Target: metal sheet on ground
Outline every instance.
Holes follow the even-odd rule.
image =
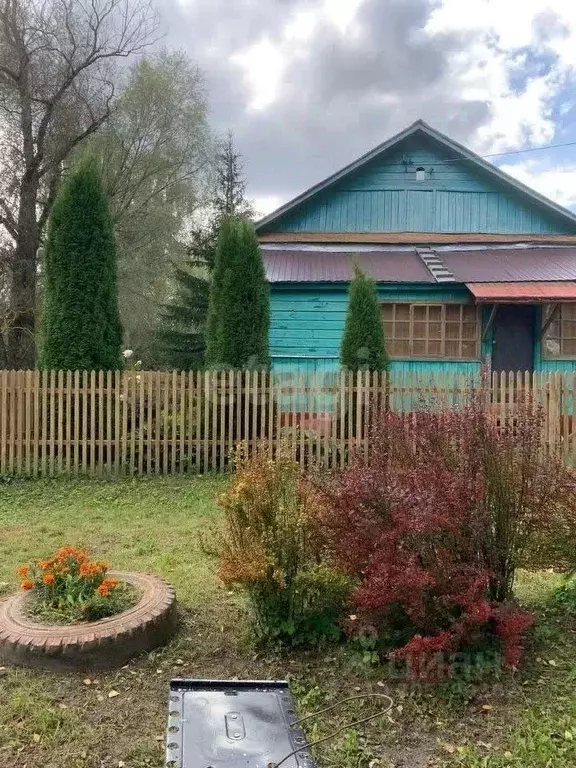
[[[176,680],[171,683],[169,709],[167,743],[167,765],[171,768],[272,768],[282,761],[282,768],[314,768],[315,764],[306,750],[302,751],[283,762],[287,755],[306,744],[304,732],[292,725],[296,722],[293,700],[286,681],[222,681]]]

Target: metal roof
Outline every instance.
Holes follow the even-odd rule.
[[[357,264],[377,282],[401,282],[436,283],[435,279],[426,267],[415,249],[395,250],[384,249],[349,251],[263,249],[263,259],[269,283],[287,283],[350,282],[355,264]]]
[[[521,282],[517,283],[505,282],[499,283],[472,283],[466,285],[479,302],[502,303],[518,303],[540,301],[553,302],[576,301],[576,283],[570,282]]]
[[[525,248],[469,250],[444,250],[440,252],[441,259],[447,269],[454,274],[456,281],[461,283],[520,282],[533,282],[572,281],[576,280],[576,247],[566,247],[544,248],[546,247]]]

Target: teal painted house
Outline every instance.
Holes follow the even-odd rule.
[[[259,222],[257,227],[271,289],[271,353],[275,370],[317,373],[337,370],[353,264],[357,263],[376,280],[381,301],[387,348],[393,370],[424,376],[444,371],[469,375],[479,373],[483,365],[494,371],[576,371],[576,215],[533,191],[420,120],[358,160],[308,190]]]

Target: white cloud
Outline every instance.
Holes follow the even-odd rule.
[[[528,160],[528,161],[512,165],[500,165],[501,169],[552,200],[568,208],[576,208],[576,165],[572,165],[543,169],[537,161]]]
[[[284,198],[278,195],[268,195],[266,196],[259,196],[254,199],[254,207],[258,219],[274,211],[278,208],[285,202]]]
[[[244,78],[251,94],[251,98],[247,106],[252,110],[257,111],[270,106],[275,100],[279,85],[283,76],[286,65],[286,60],[281,51],[268,39],[263,39],[243,51],[232,56],[231,61],[239,65],[244,71]]]
[[[269,0],[266,4],[250,0],[161,0],[167,4],[180,2],[187,22],[176,25],[177,32],[191,30],[184,43],[207,71],[216,126],[233,128],[247,161],[247,170],[258,208],[264,213],[365,151],[420,116],[482,154],[552,144],[557,131],[553,106],[562,116],[573,107],[565,84],[576,81],[576,3],[565,0]],[[566,205],[575,205],[573,169],[547,168],[547,160],[506,167],[525,182]],[[530,57],[533,51],[558,57],[549,72],[539,72]],[[511,87],[511,75],[523,85],[520,89]],[[561,152],[550,157],[558,161]]]
[[[337,30],[341,35],[354,36],[356,14],[364,0],[321,0],[304,8],[295,6],[290,13],[286,8],[286,20],[284,26],[273,40],[268,36],[256,41],[243,50],[234,54],[230,60],[242,70],[243,77],[250,93],[249,109],[256,111],[271,107],[279,96],[282,80],[289,76],[290,64],[306,51],[306,45],[321,27]]]
[[[492,119],[478,131],[476,149],[486,152],[494,152],[531,145],[542,145],[550,142],[554,136],[555,125],[552,119],[552,102],[576,64],[576,4],[559,0],[479,0],[443,0],[430,17],[428,29],[434,32],[450,30],[480,33],[468,50],[460,52],[454,59],[454,64],[461,72],[459,79],[464,91],[491,103]],[[510,76],[514,69],[522,71],[526,62],[517,58],[518,50],[526,46],[558,56],[558,62],[549,74],[531,77],[519,94],[510,87]]]

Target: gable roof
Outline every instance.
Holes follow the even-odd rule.
[[[512,188],[517,192],[568,222],[572,225],[576,225],[576,214],[538,193],[478,155],[421,120],[417,120],[413,124],[348,165],[305,191],[256,223],[257,232],[294,209],[304,202],[327,189],[380,156],[408,137],[421,134],[437,142],[454,154],[454,160],[465,160]]]

